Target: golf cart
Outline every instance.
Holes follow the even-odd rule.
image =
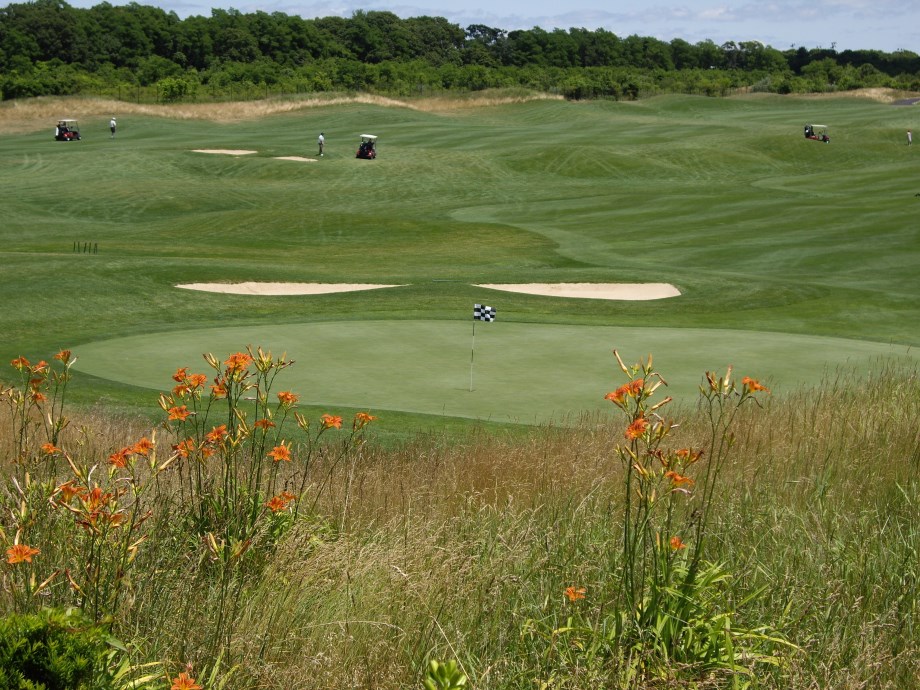
[[[55,130],[55,141],[72,141],[81,139],[78,122],[74,119],[62,119],[58,121]]]
[[[363,159],[376,159],[376,141],[378,137],[375,135],[363,134],[360,135],[361,141],[356,153],[356,158]]]
[[[804,134],[805,138],[812,140],[820,141],[828,144],[830,140],[827,132],[828,128],[826,125],[816,124],[806,124],[804,127]]]

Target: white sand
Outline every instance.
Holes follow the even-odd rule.
[[[317,162],[317,158],[312,158],[296,156],[279,156],[274,158],[278,160],[283,160],[305,162]]]
[[[642,283],[638,284],[622,283],[575,283],[541,284],[482,284],[477,286],[483,288],[545,296],[612,300],[637,301],[652,300],[680,296],[680,291],[671,284],[661,283]]]
[[[576,283],[534,284],[481,284],[477,287],[543,296],[633,301],[652,300],[679,296],[680,292],[672,285],[664,283],[629,284],[625,283]],[[397,287],[401,285],[350,283],[291,283],[269,282],[242,282],[238,283],[203,283],[177,284],[177,288],[231,294],[270,296],[299,295],[316,295]]]
[[[258,152],[254,150],[220,149],[196,149],[192,151],[194,152],[212,154],[234,155],[236,156],[254,154]]]
[[[399,285],[359,284],[301,283],[243,282],[241,283],[203,283],[179,284],[175,286],[184,289],[233,294],[270,296],[287,295],[314,295],[367,290],[394,287],[399,287]]]

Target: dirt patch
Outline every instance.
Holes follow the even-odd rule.
[[[639,284],[617,283],[560,283],[558,284],[482,284],[477,287],[504,291],[544,296],[612,300],[635,301],[653,300],[680,296],[680,291],[671,284],[661,283],[643,283]]]
[[[319,159],[296,156],[280,156],[276,157],[273,157],[277,160],[283,160],[305,162],[315,162]]]
[[[270,296],[303,295],[314,295],[367,290],[395,287],[400,285],[376,284],[346,284],[312,283],[248,282],[239,283],[203,283],[177,284],[176,288],[230,294]]]
[[[216,154],[240,156],[241,155],[249,155],[259,153],[254,150],[228,149],[195,149],[193,152],[209,154]]]

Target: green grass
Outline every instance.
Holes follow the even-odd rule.
[[[446,114],[358,104],[330,106],[230,125],[138,115],[120,116],[118,139],[108,139],[106,113],[83,121],[84,141],[67,145],[51,141],[52,121],[37,132],[0,137],[0,184],[4,190],[0,280],[2,295],[0,358],[46,357],[65,346],[81,358],[80,400],[143,410],[156,398],[144,387],[167,388],[169,371],[206,350],[221,356],[251,343],[296,357],[299,392],[311,403],[406,411],[421,425],[447,423],[443,415],[521,421],[589,410],[614,382],[611,349],[618,346],[627,360],[660,353],[677,387],[693,387],[704,369],[734,364],[779,389],[843,365],[864,369],[883,352],[902,352],[920,341],[916,161],[901,139],[913,111],[856,99],[818,100],[773,97],[712,99],[673,96],[637,103],[534,102]],[[673,282],[683,296],[649,303],[553,299],[480,290],[475,282]],[[253,297],[191,293],[173,288],[176,283],[243,280],[395,283],[408,288],[312,297]],[[470,311],[475,301],[497,305],[500,322],[477,329],[476,392],[468,394]],[[379,158],[371,163],[353,159],[359,133],[379,134]],[[279,161],[272,156],[313,154],[318,131],[327,133],[327,156],[317,164]],[[830,124],[831,145],[805,141],[799,132],[807,120]],[[191,153],[194,148],[248,148],[259,153],[239,158]],[[77,241],[98,243],[99,254],[72,253]],[[132,347],[113,355],[118,338],[134,338]],[[397,373],[417,369],[409,386]],[[432,340],[425,342],[415,330],[430,327]]]
[[[242,326],[134,336],[93,343],[82,348],[78,369],[98,376],[159,391],[173,386],[170,376],[179,365],[203,371],[202,351],[233,352],[242,344],[266,339],[298,364],[280,374],[278,385],[301,393],[303,403],[408,412],[516,423],[542,423],[604,410],[611,406],[602,396],[621,382],[611,348],[626,352],[651,352],[662,370],[678,372],[668,379],[668,393],[687,405],[696,399],[703,372],[722,370],[731,362],[740,374],[756,372],[774,382],[774,391],[787,393],[816,384],[831,370],[855,368],[864,374],[877,360],[898,356],[917,362],[903,347],[847,339],[746,331],[551,325],[499,321],[477,326],[474,344],[471,321],[393,320],[283,324],[269,329]]]

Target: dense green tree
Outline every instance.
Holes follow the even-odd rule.
[[[195,84],[207,85],[210,95],[265,94],[267,86],[294,92],[338,89],[371,90],[403,95],[443,89],[481,89],[502,86],[522,86],[565,94],[571,98],[632,98],[665,90],[720,95],[740,85],[784,93],[887,85],[906,89],[920,81],[920,56],[910,51],[849,50],[838,53],[834,47],[780,51],[755,41],[700,42],[693,45],[678,37],[668,42],[636,34],[623,38],[603,29],[505,30],[478,23],[462,28],[439,17],[423,16],[403,19],[388,11],[357,11],[350,17],[303,18],[286,14],[215,9],[209,17],[193,16],[180,20],[176,14],[140,4],[113,5],[107,0],[88,9],[75,9],[62,0],[38,0],[11,4],[0,10],[0,76],[4,98],[101,90],[111,93],[124,86],[169,85],[154,93],[180,99],[193,97]]]

